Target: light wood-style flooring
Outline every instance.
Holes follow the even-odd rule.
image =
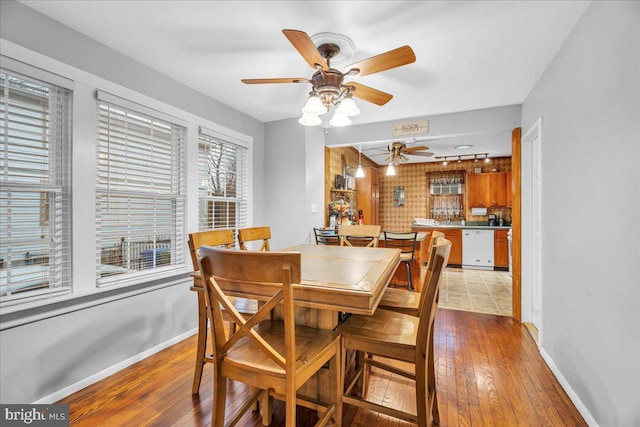
[[[508,271],[495,271],[453,268],[443,270],[439,296],[439,307],[473,312],[506,316],[512,316],[512,278]]]
[[[542,359],[532,338],[523,326],[509,317],[466,312],[439,308],[436,319],[435,347],[438,397],[442,426],[518,427],[523,426],[587,426],[584,421]],[[200,394],[192,397],[191,390],[195,352],[195,337],[191,337],[74,394],[57,403],[70,404],[70,426],[210,426],[212,405],[212,366],[206,366]],[[397,405],[399,409],[415,409],[415,387],[412,381],[372,368],[369,397],[381,403]],[[406,426],[411,424],[345,405],[343,426],[389,427]],[[228,386],[227,413],[233,412],[238,397],[248,391],[244,385],[235,383]],[[298,426],[312,426],[316,419],[315,414],[298,407]],[[272,426],[284,426],[283,406],[276,401]],[[259,415],[249,412],[240,425],[261,426]]]

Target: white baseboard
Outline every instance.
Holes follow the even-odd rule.
[[[589,427],[600,427],[589,411],[579,398],[555,364],[551,358],[542,347],[538,346],[539,351],[544,360],[551,370],[554,375],[582,416]]]
[[[197,327],[158,345],[111,366],[95,374],[31,403],[36,404],[52,404],[80,390],[105,378],[160,351],[173,345],[197,333]]]

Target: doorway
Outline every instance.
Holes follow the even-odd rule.
[[[542,203],[541,199],[542,191],[541,157],[542,149],[542,118],[539,118],[525,134],[522,140],[522,322],[531,329],[539,343],[542,335],[542,252]]]

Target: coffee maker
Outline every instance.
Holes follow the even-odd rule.
[[[488,226],[497,226],[496,215],[494,214],[489,214],[488,217]]]

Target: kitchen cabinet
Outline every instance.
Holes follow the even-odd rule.
[[[505,182],[506,206],[511,208],[512,204],[512,173],[513,172],[509,171],[505,173]]]
[[[379,193],[380,195],[379,188],[380,184],[379,173],[377,169],[369,167],[363,167],[365,175],[366,176],[356,179],[357,209],[363,211],[363,224],[368,225],[380,225],[379,212]]]
[[[435,230],[444,233],[446,239],[451,241],[452,243],[451,251],[449,257],[448,264],[457,265],[462,265],[462,229],[458,228],[432,228],[414,227],[411,231],[427,231],[431,232]],[[429,262],[426,259],[425,262]]]
[[[508,241],[507,237],[508,233],[508,230],[494,230],[494,263],[496,267],[503,267],[508,268],[509,261],[508,246]]]
[[[467,202],[469,207],[496,207],[507,206],[506,172],[493,172],[491,173],[473,174],[469,174],[467,178]]]

